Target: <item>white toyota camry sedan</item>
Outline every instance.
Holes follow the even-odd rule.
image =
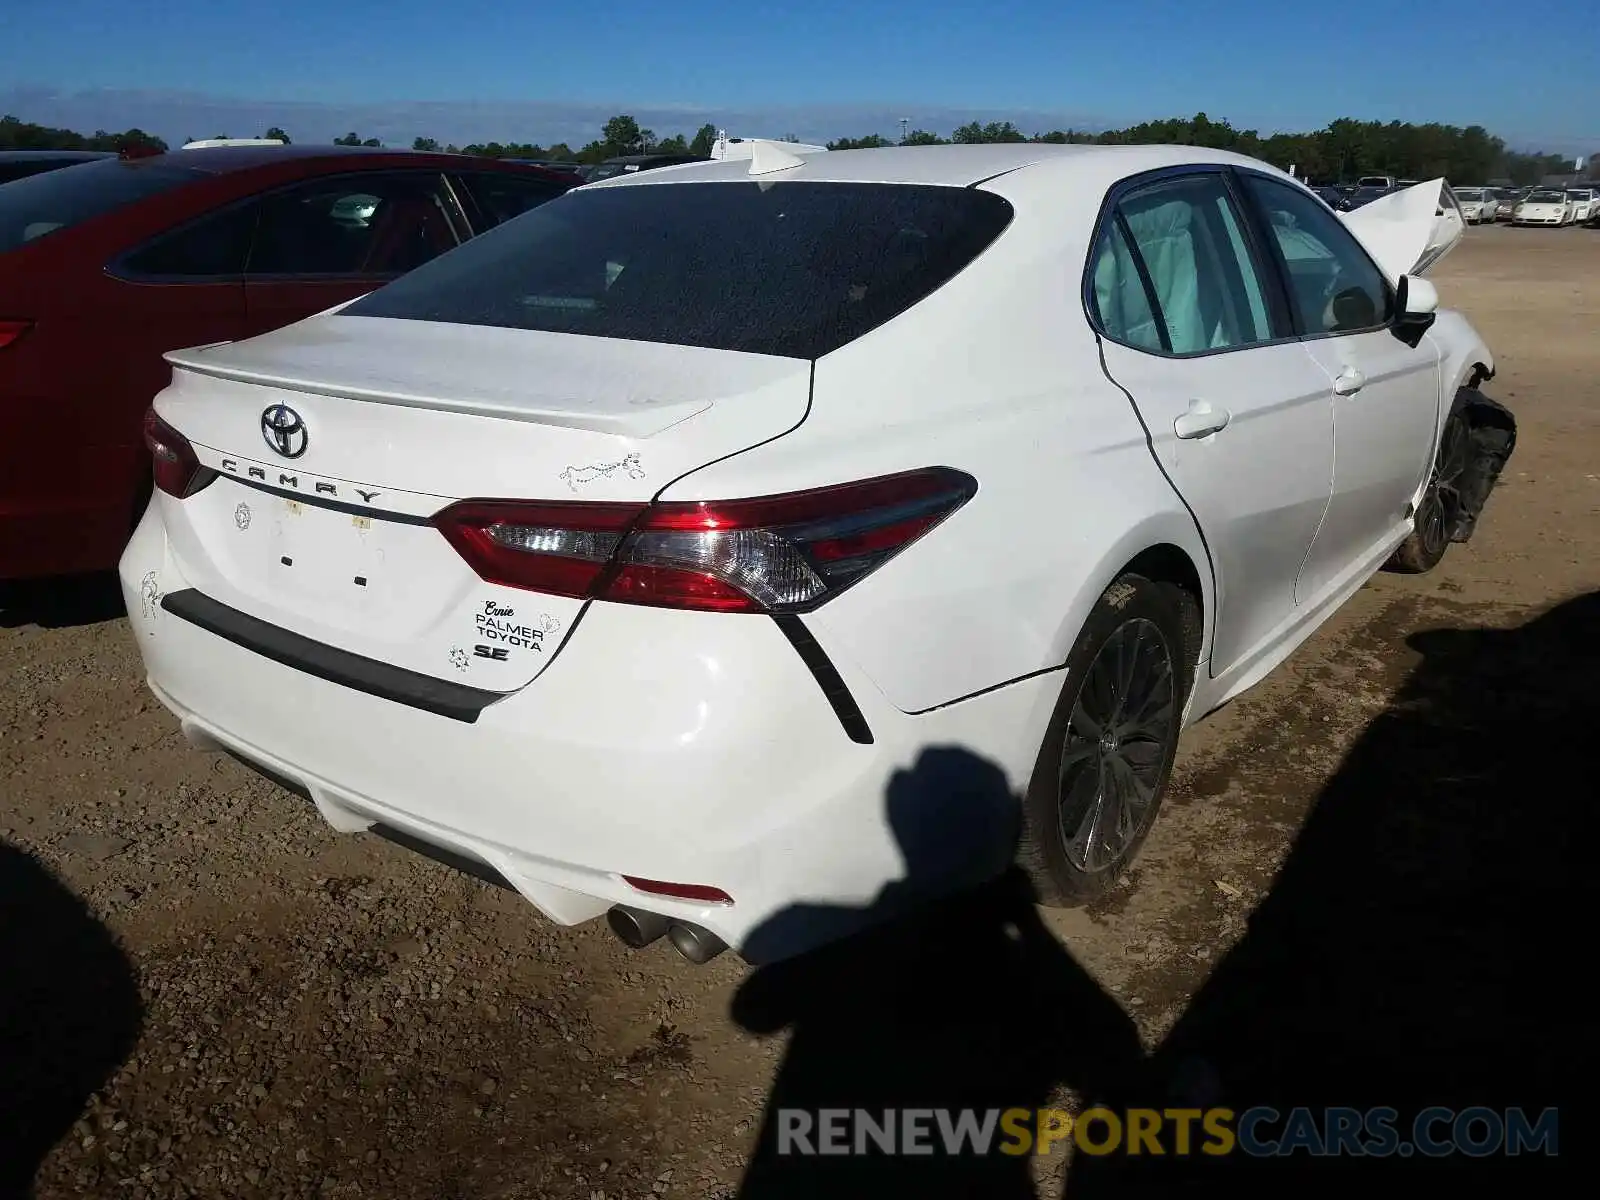
[[[1022,860],[1048,903],[1079,904],[1115,883],[1156,819],[1182,728],[1261,680],[1383,565],[1424,572],[1470,533],[1516,437],[1512,416],[1476,389],[1495,372],[1490,350],[1417,270],[1439,257],[1437,182],[1340,217],[1290,176],[1255,160],[1194,147],[949,146],[794,155],[764,142],[747,159],[660,169],[580,188],[341,308],[260,337],[170,354],[174,375],[146,418],[158,488],[120,567],[151,688],[197,745],[231,754],[304,794],[339,831],[372,830],[513,887],[556,923],[608,917],[630,945],[667,937],[696,962],[730,945],[753,962],[793,954],[910,899]]]

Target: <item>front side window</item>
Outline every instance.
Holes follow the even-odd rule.
[[[311,180],[264,197],[247,272],[250,277],[312,276],[388,276],[410,271],[456,245],[457,240],[447,216],[441,177],[432,172],[375,172]]]
[[[460,178],[475,202],[484,222],[484,230],[502,224],[563,194],[568,188],[563,184],[538,178],[507,173],[464,173]]]
[[[1270,340],[1272,335],[1261,279],[1222,176],[1210,173],[1173,177],[1133,191],[1121,200],[1115,211],[1144,269],[1155,303],[1155,315],[1166,335],[1166,345],[1173,354],[1194,354],[1241,347]],[[1096,264],[1096,288],[1126,295],[1128,266],[1118,262],[1114,243],[1109,257]]]
[[[736,181],[576,189],[464,244],[461,248],[342,309],[343,315],[394,318],[545,331],[807,358],[819,357],[889,320],[935,291],[988,247],[1012,219],[1011,205],[998,195],[968,188],[882,184]]]
[[[1256,175],[1245,175],[1246,186],[1264,213],[1287,269],[1292,304],[1302,333],[1314,335],[1363,331],[1385,326],[1392,314],[1392,294],[1385,277],[1338,218],[1296,188]]]

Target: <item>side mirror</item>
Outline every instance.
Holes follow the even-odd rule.
[[[1436,319],[1439,298],[1436,287],[1429,280],[1409,275],[1402,275],[1397,286],[1393,330],[1402,341],[1413,347],[1419,344],[1422,336]]]

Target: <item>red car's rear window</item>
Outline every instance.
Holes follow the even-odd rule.
[[[205,177],[203,172],[152,159],[127,161],[108,159],[46,172],[0,184],[0,254],[148,197]]]

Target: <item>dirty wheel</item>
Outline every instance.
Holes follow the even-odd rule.
[[[1459,408],[1446,422],[1432,474],[1414,516],[1413,531],[1394,553],[1386,567],[1399,573],[1422,574],[1432,570],[1442,560],[1452,541],[1463,510],[1461,486],[1471,461],[1471,430]]]
[[[1110,889],[1136,855],[1156,817],[1173,763],[1191,676],[1192,644],[1200,620],[1193,600],[1178,588],[1127,574],[1110,587],[1093,610],[1067,662],[1067,679],[1040,754],[1026,800],[1022,859],[1045,900],[1070,905],[1091,900]]]

